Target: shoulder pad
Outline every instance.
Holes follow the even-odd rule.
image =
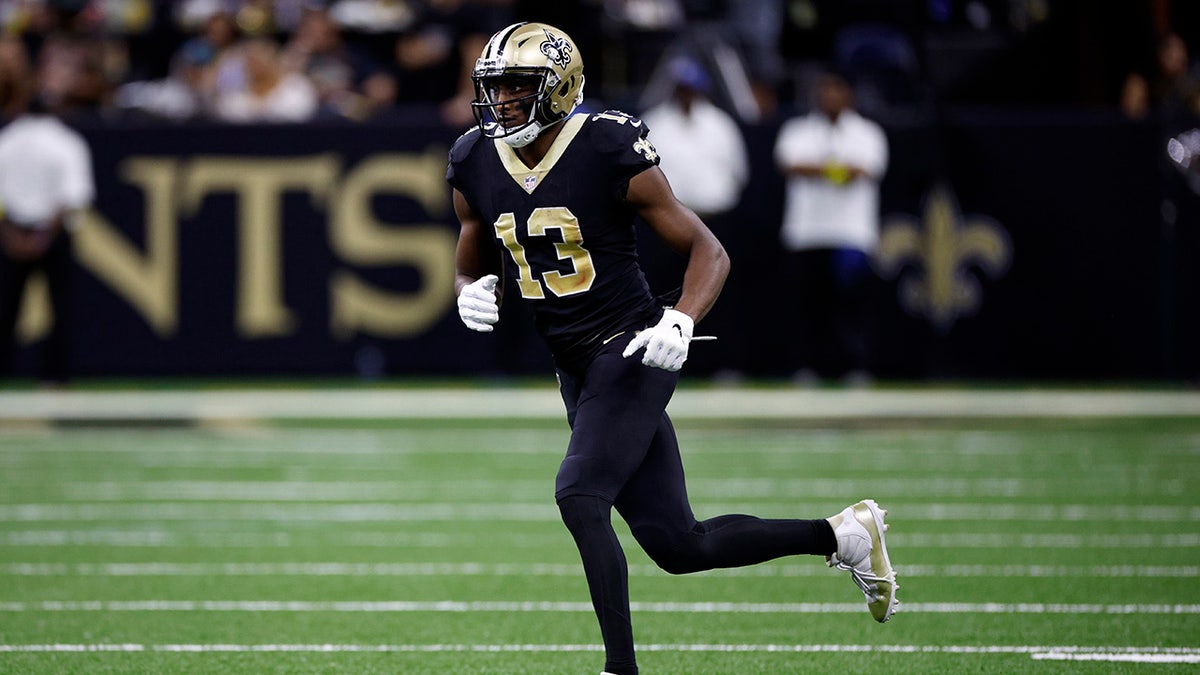
[[[454,143],[449,154],[449,159],[451,163],[458,163],[464,160],[469,154],[481,136],[479,129],[476,125],[463,133]]]
[[[625,147],[634,142],[640,137],[645,137],[648,132],[648,127],[641,119],[617,110],[607,110],[602,112],[591,114],[589,120],[593,142],[600,151],[610,151]]]

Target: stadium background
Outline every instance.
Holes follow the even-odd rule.
[[[1117,106],[1123,76],[1151,64],[1156,33],[1171,28],[1196,43],[1194,7],[1161,0],[1149,3],[1005,2],[788,2],[772,68],[755,62],[755,51],[728,37],[728,56],[755,87],[768,81],[774,89],[758,109],[737,99],[737,78],[718,79],[717,102],[738,113],[751,156],[752,177],[737,213],[738,231],[726,234],[737,280],[704,330],[735,339],[694,349],[688,374],[703,377],[731,367],[755,377],[787,376],[771,355],[788,341],[788,322],[772,312],[772,295],[788,284],[777,241],[783,186],[770,155],[781,122],[805,109],[813,72],[827,62],[853,73],[864,111],[887,130],[892,158],[882,189],[885,243],[877,260],[877,375],[882,378],[1096,379],[1183,380],[1197,376],[1196,253],[1200,238],[1198,198],[1164,154],[1166,139],[1194,122],[1186,117],[1129,119]],[[464,127],[445,123],[435,101],[398,102],[365,120],[323,117],[302,124],[236,125],[201,119],[164,120],[118,102],[115,96],[71,109],[70,118],[93,145],[99,197],[77,240],[79,296],[72,362],[76,376],[241,375],[354,375],[364,377],[547,372],[545,351],[520,316],[506,319],[498,336],[468,336],[455,317],[450,279],[455,225],[443,181],[445,151]],[[589,62],[589,105],[637,111],[665,92],[660,58],[701,40],[731,34],[729,6],[718,2],[649,3],[677,9],[676,23],[640,27],[608,3],[476,3],[475,22],[544,15],[576,34]],[[179,17],[205,3],[51,2],[48,7],[83,8],[85,38],[119,42],[129,55],[125,79],[165,77],[174,51],[190,35]],[[31,375],[49,319],[34,287],[24,320],[16,373]],[[368,31],[348,24],[345,35],[384,61],[399,31]],[[651,241],[644,244],[650,281],[663,291],[679,267]],[[286,42],[285,19],[305,4],[280,2],[260,29]],[[7,4],[9,28],[21,28],[19,7]],[[910,227],[921,244],[893,235]]]
[[[774,84],[758,116],[720,88],[717,101],[740,114],[754,172],[728,243],[739,283],[704,329],[723,340],[696,344],[672,406],[697,515],[742,512],[783,518],[831,513],[869,496],[890,510],[889,549],[901,580],[902,612],[882,626],[868,616],[859,589],[812,557],[674,578],[655,568],[620,521],[615,523],[629,562],[640,663],[646,673],[1193,673],[1200,662],[1200,499],[1200,394],[1188,387],[1196,379],[1198,198],[1164,153],[1167,138],[1197,121],[1124,115],[1117,102],[1127,72],[1151,69],[1156,35],[1170,28],[1200,46],[1200,9],[1184,0],[786,0],[782,2],[341,0],[336,7],[430,10],[462,7],[547,20],[570,31],[584,50],[593,105],[636,111],[664,91],[657,57],[677,45],[729,34],[725,9],[774,5],[785,10],[774,49],[780,71],[755,63],[747,44],[728,43],[750,77]],[[92,142],[99,197],[75,240],[79,289],[71,387],[41,389],[32,377],[49,317],[34,288],[15,379],[0,380],[0,673],[597,673],[603,656],[577,553],[552,501],[553,477],[569,435],[545,351],[521,315],[506,316],[497,335],[473,335],[459,324],[450,293],[455,230],[443,177],[446,149],[463,128],[442,118],[448,84],[359,120],[327,116],[301,124],[240,126],[206,119],[166,120],[102,97],[71,109],[71,121]],[[886,241],[877,264],[879,361],[874,385],[798,387],[770,356],[791,328],[772,303],[788,287],[776,255],[783,182],[769,160],[779,124],[807,107],[807,83],[855,25],[881,40],[858,65],[863,108],[886,127],[893,159],[882,189]],[[175,12],[224,4],[207,0],[0,0],[0,23],[34,49],[50,37],[28,11],[53,8],[80,18],[78,44],[126,49],[131,67],[112,87],[166,77],[173,54],[191,34]],[[347,31],[384,61],[403,31]],[[648,269],[660,289],[676,263],[645,241]],[[283,27],[307,2],[228,3],[272,10]],[[739,386],[712,386],[710,376],[734,364],[750,376]],[[243,18],[286,40],[257,10]],[[914,59],[875,59],[900,43]],[[433,24],[434,35],[453,35],[452,22]],[[640,28],[620,12],[640,9]]]

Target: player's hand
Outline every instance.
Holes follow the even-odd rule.
[[[461,319],[468,328],[480,332],[491,332],[495,323],[499,321],[499,308],[495,291],[498,280],[497,275],[487,275],[462,288],[457,300],[458,310]]]
[[[694,320],[686,314],[673,309],[666,309],[661,320],[654,326],[639,332],[622,353],[624,357],[629,357],[644,347],[645,351],[642,360],[642,364],[674,372],[680,370],[687,357],[689,343],[693,336]]]

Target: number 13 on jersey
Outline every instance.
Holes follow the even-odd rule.
[[[509,252],[519,271],[518,282],[522,297],[529,299],[545,299],[543,285],[560,298],[585,292],[591,288],[595,280],[595,270],[590,253],[585,249],[578,221],[566,207],[536,208],[526,223],[528,236],[547,236],[547,230],[559,229],[562,241],[554,243],[558,260],[569,260],[574,271],[566,274],[553,270],[542,272],[542,282],[537,279],[524,248],[518,241],[516,216],[511,212],[501,214],[494,224],[495,233]]]

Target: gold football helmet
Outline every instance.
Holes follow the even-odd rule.
[[[491,138],[501,138],[512,147],[521,147],[533,141],[542,130],[565,119],[582,101],[584,80],[582,58],[575,44],[565,32],[546,24],[522,22],[504,28],[491,37],[475,64],[472,75],[476,91],[476,100],[471,104],[482,134]],[[533,93],[503,102],[498,100],[496,85],[503,82],[532,85]],[[505,124],[506,118],[500,107],[516,105],[522,110],[524,119]]]

